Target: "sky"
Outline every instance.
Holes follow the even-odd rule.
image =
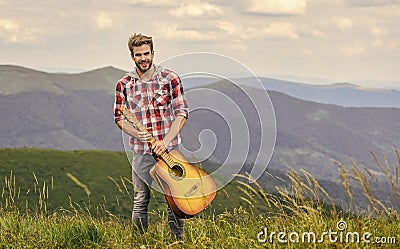
[[[184,53],[201,52],[217,53],[235,59],[250,69],[258,76],[264,76],[316,84],[324,84],[338,82],[350,82],[366,86],[400,89],[400,0],[217,0],[211,1],[147,0],[110,0],[106,1],[78,0],[52,1],[48,0],[24,1],[0,0],[0,64],[12,64],[50,72],[81,72],[107,66],[111,66],[125,70],[131,70],[133,66],[127,46],[128,37],[134,33],[142,33],[153,37],[156,63]],[[206,59],[200,63],[208,63]]]

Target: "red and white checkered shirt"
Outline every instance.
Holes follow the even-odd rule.
[[[183,87],[180,79],[178,75],[172,71],[167,69],[163,69],[161,66],[155,65],[155,71],[152,78],[148,81],[142,81],[135,70],[128,73],[117,82],[116,87],[114,106],[114,117],[115,123],[122,119],[118,111],[122,105],[126,105],[139,122],[150,131],[156,140],[162,140],[168,132],[175,118],[179,115],[188,118],[188,105],[183,91]],[[147,154],[152,153],[148,143],[144,143],[133,137],[130,137],[130,146],[133,151],[139,154]],[[181,143],[181,136],[179,133],[171,142],[168,147],[170,149]]]

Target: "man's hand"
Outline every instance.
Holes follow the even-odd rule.
[[[156,141],[152,146],[151,148],[154,153],[158,156],[159,156],[165,152],[167,148],[166,143],[164,140],[159,140],[161,141]],[[138,131],[137,136],[138,139],[142,142],[147,143],[145,142],[150,142],[152,138],[152,136],[149,132],[145,131]]]
[[[166,150],[167,148],[165,143],[164,140],[158,140],[160,141],[156,141],[152,146],[152,150],[157,156],[161,156],[161,154],[163,154]]]
[[[150,142],[150,141],[152,137],[152,136],[149,132],[145,131],[138,131],[137,136],[138,139],[142,142]]]

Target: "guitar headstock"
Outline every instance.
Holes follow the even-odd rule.
[[[125,105],[122,105],[118,111],[120,115],[123,115],[126,120],[130,123],[134,125],[138,130],[143,131],[149,132],[136,118]],[[154,138],[150,142],[151,144],[154,140],[155,142]]]
[[[122,105],[118,111],[121,115],[123,115],[125,119],[129,122],[133,124],[140,130],[146,130],[143,126],[130,111],[125,105]]]
[[[119,113],[120,114],[124,116],[126,120],[132,123],[135,123],[137,120],[132,114],[129,110],[125,105],[122,105],[118,111]]]

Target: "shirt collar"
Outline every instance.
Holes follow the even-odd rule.
[[[140,79],[139,75],[137,74],[136,67],[134,67],[134,69],[126,74],[133,78],[138,79]],[[159,74],[163,69],[161,65],[159,65],[153,64],[155,68],[155,70],[152,77],[153,77]]]

